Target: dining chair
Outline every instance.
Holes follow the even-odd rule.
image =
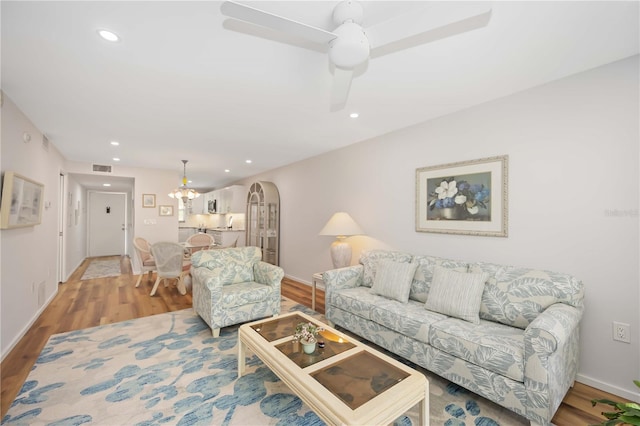
[[[215,240],[211,234],[203,233],[194,234],[187,238],[186,242],[189,247],[190,252],[194,253],[201,250],[205,250],[215,245]]]
[[[136,237],[133,241],[134,248],[141,268],[141,272],[134,287],[139,287],[142,278],[145,273],[148,273],[147,281],[151,278],[151,274],[156,270],[156,265],[155,260],[151,252],[150,245],[146,239],[140,237]]]
[[[161,280],[162,280],[167,288],[167,279],[177,279],[176,283],[178,290],[182,295],[186,294],[186,289],[184,281],[184,276],[189,273],[191,262],[183,260],[183,246],[174,242],[159,242],[151,245],[151,251],[155,259],[157,277],[150,295],[154,296]]]

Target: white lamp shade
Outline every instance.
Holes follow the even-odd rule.
[[[320,232],[319,235],[330,236],[347,236],[364,234],[364,232],[356,222],[351,217],[347,212],[338,212],[333,215]]]

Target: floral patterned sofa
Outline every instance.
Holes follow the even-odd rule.
[[[429,370],[529,419],[532,424],[548,424],[576,377],[579,357],[579,326],[583,310],[583,283],[570,275],[546,271],[486,263],[473,263],[392,251],[375,250],[363,253],[358,265],[328,271],[323,274],[326,291],[326,317],[330,323],[343,327]]]
[[[261,261],[262,251],[256,247],[241,247],[198,251],[191,258],[191,274],[193,278],[193,308],[212,330],[213,337],[219,337],[220,328],[260,318],[278,315],[280,311],[280,295],[281,281],[284,275],[282,268]]]

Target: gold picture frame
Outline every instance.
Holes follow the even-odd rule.
[[[173,216],[174,212],[173,211],[173,206],[171,205],[160,205],[159,208],[159,216]]]
[[[156,206],[156,195],[154,194],[142,194],[142,207],[145,208],[155,208]]]
[[[416,196],[415,200],[416,222],[416,231],[449,234],[508,237],[508,157],[507,155],[426,167],[416,169]]]

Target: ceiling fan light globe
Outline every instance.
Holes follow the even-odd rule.
[[[363,63],[369,58],[370,50],[369,42],[361,26],[354,23],[348,22],[339,26],[334,32],[338,37],[330,43],[329,57],[331,61],[335,66],[345,69],[352,69]]]
[[[352,21],[358,24],[362,25],[364,16],[363,9],[362,5],[358,2],[353,0],[346,0],[341,2],[334,8],[333,15],[333,21],[335,25],[340,25],[348,21]]]

